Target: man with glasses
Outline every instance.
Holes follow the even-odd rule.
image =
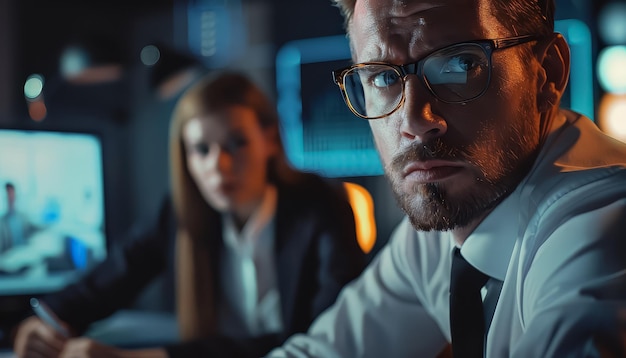
[[[433,357],[444,352],[449,341],[455,357],[568,357],[625,356],[626,312],[626,145],[604,135],[587,117],[558,107],[569,77],[569,47],[562,36],[554,33],[554,2],[550,0],[334,0],[344,15],[355,65],[332,72],[347,105],[356,116],[368,120],[389,182],[407,217],[396,229],[387,245],[359,278],[345,288],[333,306],[320,316],[306,334],[296,335],[270,357]]]

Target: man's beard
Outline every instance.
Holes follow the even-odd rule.
[[[500,138],[497,142],[508,147],[490,148],[492,147],[459,148],[448,145],[442,138],[437,138],[426,144],[413,144],[401,153],[395,156],[390,164],[386,166],[385,173],[391,184],[397,202],[407,215],[415,230],[428,231],[434,230],[443,231],[467,226],[498,205],[506,196],[512,192],[529,170],[535,157],[536,145],[532,138],[537,138],[532,131],[537,131],[528,124],[520,124],[510,132],[508,138]],[[403,192],[400,174],[407,163],[431,159],[471,163],[482,173],[476,176],[471,187],[454,197],[449,194],[444,184],[436,182],[420,184],[416,184],[406,192]],[[531,121],[528,117],[520,116],[524,120]]]
[[[508,187],[499,183],[489,183],[476,177],[477,187],[462,197],[453,198],[448,195],[445,188],[439,183],[416,184],[411,194],[401,193],[394,184],[393,191],[397,201],[409,218],[412,225],[416,230],[427,231],[435,230],[440,231],[450,230],[455,228],[467,226],[484,213],[493,208],[504,198],[509,191]],[[420,204],[415,203],[416,195],[421,200]]]

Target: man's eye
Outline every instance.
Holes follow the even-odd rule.
[[[477,65],[475,56],[467,54],[463,54],[451,57],[444,63],[444,65],[442,68],[442,72],[447,73],[451,73],[468,72],[472,70]]]
[[[399,82],[399,76],[395,71],[391,70],[385,70],[387,71],[382,71],[372,76],[372,82],[375,87],[383,88],[391,86]]]
[[[433,55],[427,59],[423,66],[423,71],[424,75],[431,85],[442,84],[466,84],[471,80],[482,76],[486,73],[482,69],[487,67],[487,61],[484,55],[470,51],[466,51],[447,55],[443,54]]]

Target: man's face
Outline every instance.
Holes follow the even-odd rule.
[[[539,115],[536,109],[536,74],[529,70],[535,67],[522,62],[519,46],[493,52],[492,80],[487,91],[481,98],[462,104],[446,104],[437,100],[414,75],[408,75],[405,87],[405,101],[401,108],[389,116],[369,122],[386,173],[400,204],[417,230],[446,230],[465,226],[480,219],[517,185],[527,170],[539,141]],[[501,25],[494,16],[488,0],[439,0],[429,4],[421,1],[357,0],[353,19],[348,28],[355,62],[380,61],[400,65],[419,60],[433,51],[458,42],[514,36]]]

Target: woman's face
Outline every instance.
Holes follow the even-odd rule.
[[[260,202],[267,184],[267,162],[277,151],[276,138],[271,129],[264,129],[260,126],[256,113],[249,108],[242,106],[233,106],[205,116],[191,119],[183,127],[182,135],[185,148],[187,165],[191,176],[205,199],[213,208],[220,212],[232,212],[240,219],[246,220]]]

